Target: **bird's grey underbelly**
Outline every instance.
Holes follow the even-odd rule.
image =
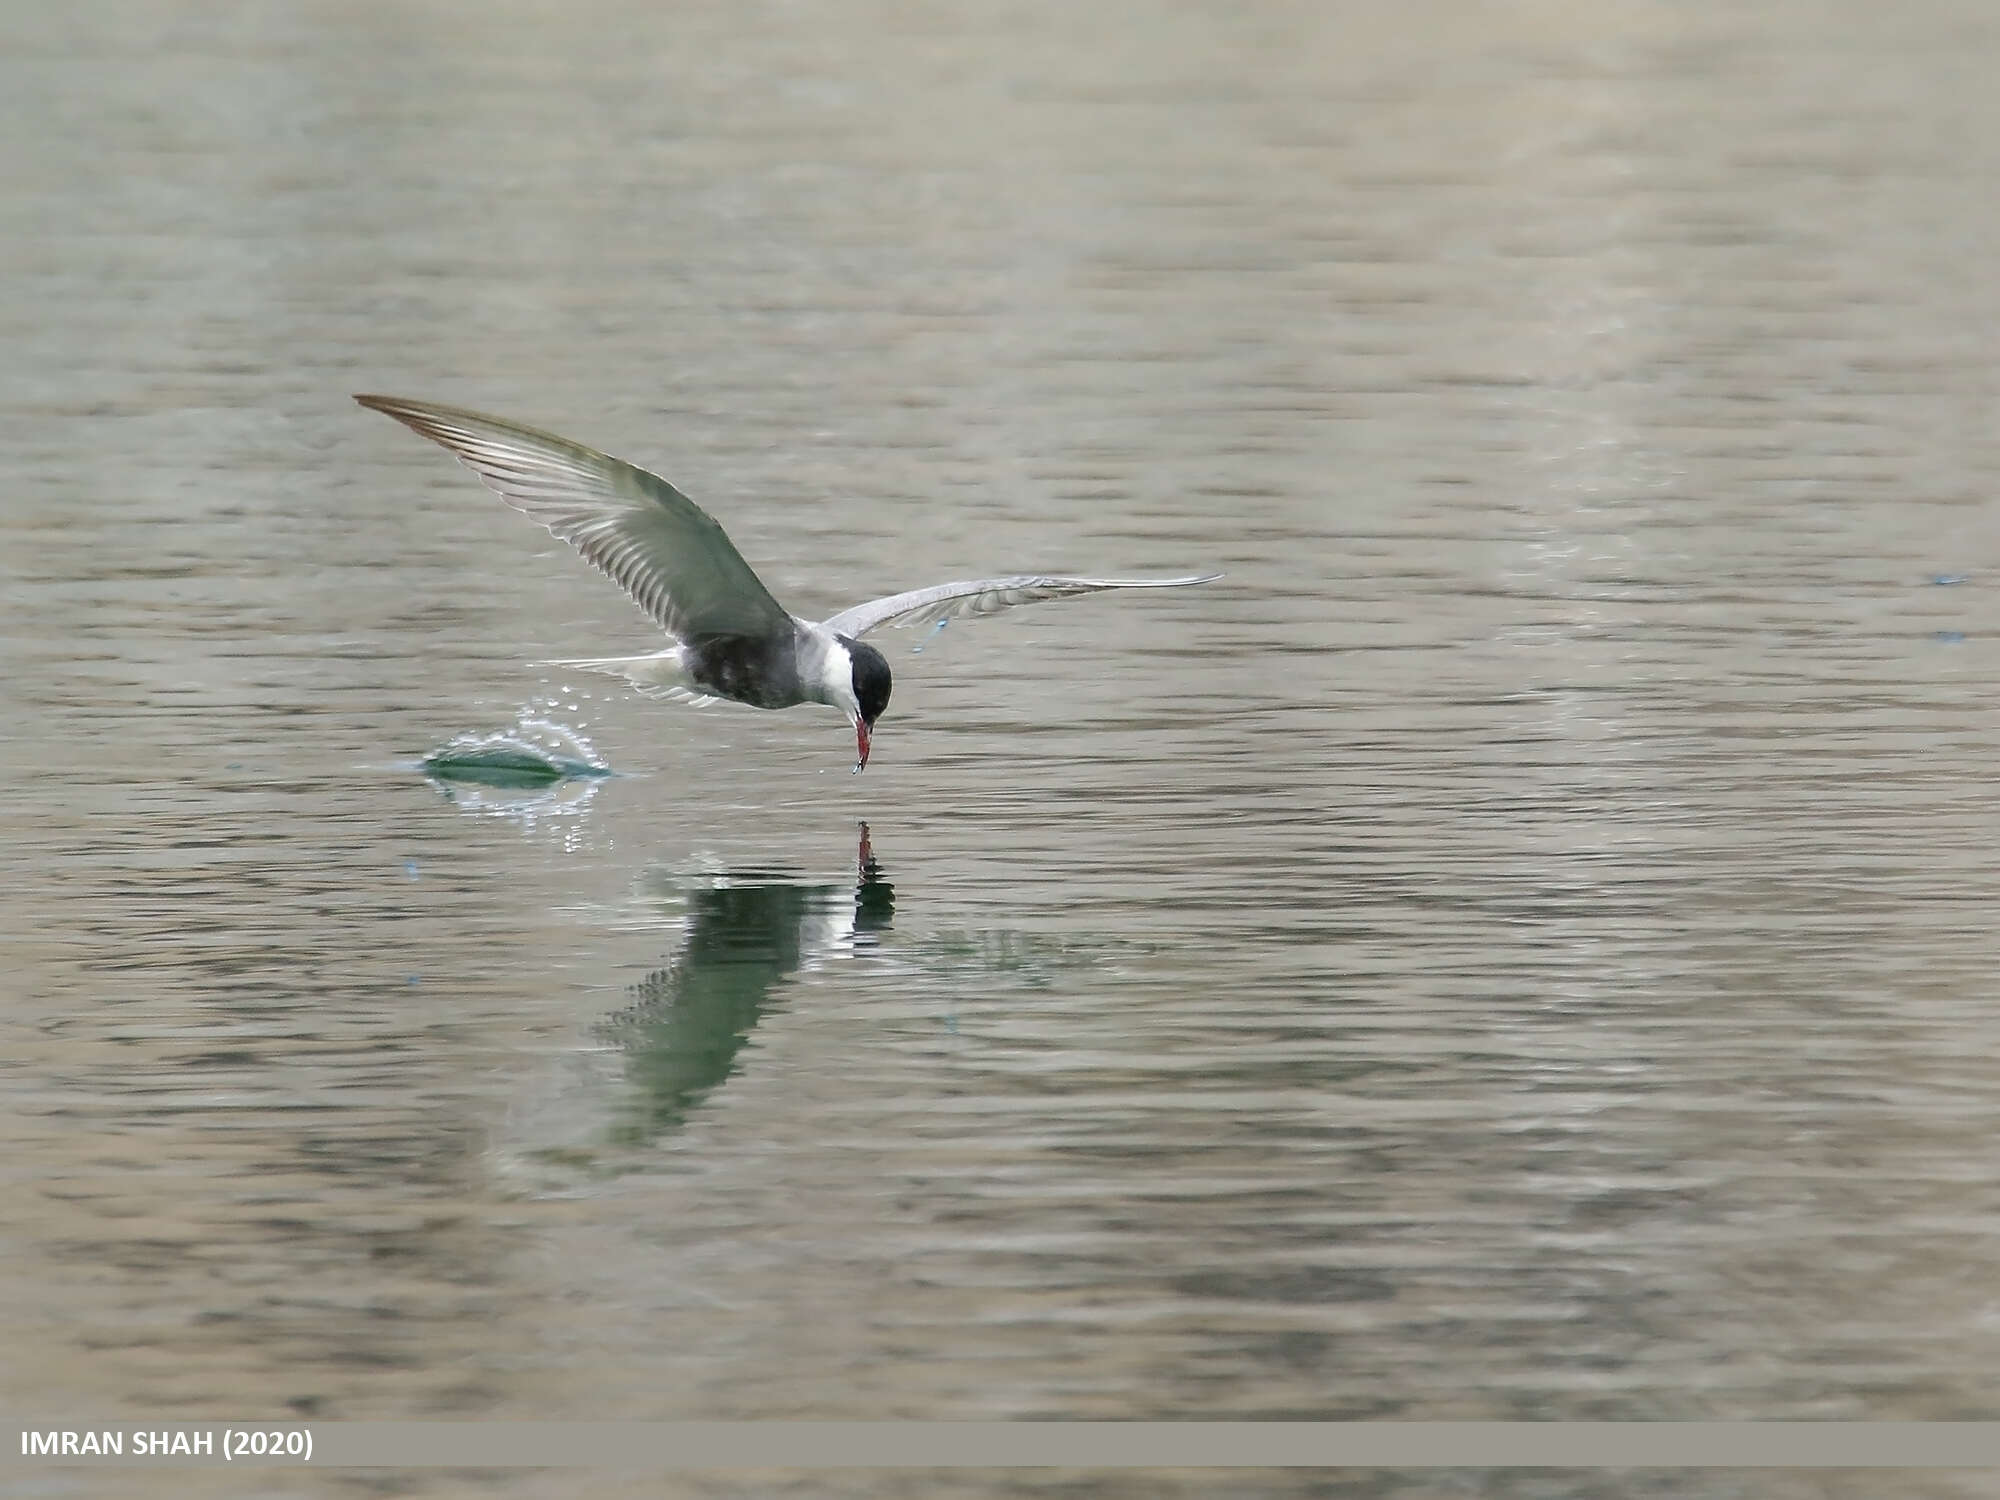
[[[807,702],[793,640],[722,636],[699,639],[685,647],[684,666],[691,681],[707,692],[756,707],[778,709]]]

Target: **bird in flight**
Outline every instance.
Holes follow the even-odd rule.
[[[354,399],[442,445],[508,504],[542,525],[623,587],[674,642],[664,651],[633,657],[561,661],[555,665],[616,675],[653,695],[700,703],[720,698],[771,710],[818,702],[842,711],[855,729],[859,772],[868,762],[873,728],[890,700],[891,671],[881,652],[861,639],[880,626],[906,627],[997,612],[1014,606],[1111,589],[1180,587],[1213,581],[1219,573],[1174,578],[1120,579],[1019,575],[938,584],[856,605],[817,623],[799,619],[780,606],[712,517],[660,476],[544,430],[449,405],[360,393]]]

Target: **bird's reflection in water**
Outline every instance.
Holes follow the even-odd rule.
[[[676,959],[633,987],[633,1003],[604,1022],[605,1036],[620,1048],[633,1091],[628,1115],[613,1132],[620,1144],[637,1144],[675,1127],[733,1071],[737,1055],[789,976],[831,953],[865,954],[893,919],[894,893],[873,853],[865,823],[860,830],[857,882],[853,885],[803,884],[775,870],[732,873],[687,891],[688,926]]]

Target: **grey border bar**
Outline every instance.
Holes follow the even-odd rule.
[[[1231,1422],[458,1422],[75,1422],[0,1424],[0,1470],[90,1463],[130,1467],[253,1465],[299,1467],[605,1467],[663,1469],[890,1467],[1249,1467],[2000,1468],[2000,1422],[1582,1423],[1425,1422],[1391,1423]],[[123,1458],[27,1456],[28,1435],[63,1431],[123,1434]],[[133,1457],[137,1433],[208,1435],[187,1457]],[[298,1451],[304,1434],[311,1456],[222,1456],[231,1434]]]

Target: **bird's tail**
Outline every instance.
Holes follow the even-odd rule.
[[[616,658],[549,660],[536,665],[603,674],[621,678],[648,693],[682,699],[704,696],[689,682],[679,649],[639,656]]]

